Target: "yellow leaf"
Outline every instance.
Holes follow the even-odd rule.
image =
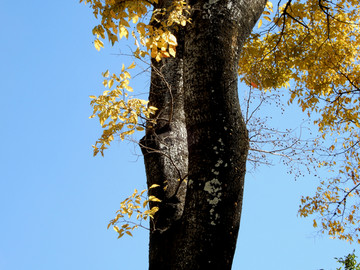
[[[128,71],[124,71],[125,80],[127,78],[131,78],[131,76],[129,72]]]
[[[149,215],[152,219],[153,217],[153,216],[159,209],[159,207],[155,207],[151,208],[151,210],[149,211]]]
[[[150,102],[147,100],[140,100],[141,104],[146,105]]]
[[[173,45],[176,46],[177,45],[177,41],[176,37],[172,34],[170,32],[169,37],[168,45],[169,43],[169,45]]]
[[[95,45],[96,50],[100,51],[100,49],[104,47],[103,42],[98,39],[97,38],[94,42],[94,47]]]
[[[136,64],[134,62],[126,69],[132,69],[136,67]]]
[[[169,49],[169,54],[174,57],[176,56],[176,52],[171,46]]]
[[[154,184],[150,186],[149,189],[155,188],[161,186],[157,184]]]
[[[130,235],[128,236],[133,236],[130,231],[126,231],[126,234]]]
[[[149,201],[150,200],[145,200],[143,203],[143,207],[145,208]]]
[[[145,28],[146,25],[143,23],[138,23],[136,28],[137,28],[138,33],[139,31],[140,36],[145,36],[146,33]]]
[[[313,227],[316,228],[317,226],[316,220],[313,220]]]
[[[104,74],[103,72],[103,77],[109,77],[109,71],[107,70]]]
[[[159,109],[153,106],[149,106],[149,108],[148,109],[152,111],[155,111]]]
[[[120,23],[119,27],[121,28],[121,27],[125,28],[125,26],[128,27],[130,27],[129,23],[125,20],[122,18],[120,19]]]
[[[154,196],[149,196],[149,201],[157,202],[161,202],[162,201]]]
[[[132,19],[132,21],[135,25],[136,24],[139,18],[136,14]]]
[[[162,57],[166,58],[170,57],[170,54],[168,52],[164,51],[162,51],[161,54]]]
[[[114,82],[114,79],[111,79],[108,83],[108,87],[111,88]]]
[[[265,19],[270,22],[272,21],[271,18],[267,17],[269,16],[264,16],[264,20]]]
[[[262,24],[262,20],[260,19],[258,24],[258,28],[260,28]]]
[[[266,6],[268,9],[272,9],[273,7],[273,6],[272,2],[268,1],[267,0]]]
[[[124,35],[127,39],[128,37],[128,31],[124,26],[120,26],[119,32],[120,40]]]
[[[132,92],[133,92],[133,88],[129,86],[126,86],[124,87],[127,91]]]

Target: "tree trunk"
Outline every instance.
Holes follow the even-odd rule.
[[[150,238],[150,270],[155,269],[160,270],[231,269],[239,229],[244,183],[245,167],[249,145],[246,127],[241,114],[237,91],[237,68],[240,50],[264,8],[266,0],[203,0],[190,2],[192,23],[187,25],[177,36],[179,43],[176,59],[164,59],[153,68],[151,80],[150,103],[159,108],[156,125],[149,123],[146,136],[142,141],[148,181],[148,185],[156,183],[164,187],[163,181],[167,180],[168,189],[164,191],[160,188],[156,194],[163,202],[159,205],[160,209],[151,227]],[[161,69],[162,79],[156,69]]]
[[[183,78],[183,64],[184,30],[174,31],[178,44],[176,58],[165,58],[158,62],[152,60],[151,82],[149,100],[150,105],[155,106],[158,110],[152,121],[148,121],[145,136],[140,142],[140,144],[144,157],[147,179],[147,184],[150,188],[154,183],[161,186],[150,190],[150,194],[162,200],[160,204],[156,203],[151,203],[149,207],[158,206],[159,210],[156,214],[150,225],[150,248],[149,253],[150,269],[171,269],[169,258],[173,257],[172,251],[175,251],[168,247],[177,240],[175,240],[176,233],[173,232],[174,224],[181,218],[184,207],[186,188],[186,183],[185,179],[188,172],[188,153],[184,105]],[[172,0],[160,1],[154,9],[168,8],[172,4]]]

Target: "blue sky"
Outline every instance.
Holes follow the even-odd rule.
[[[91,114],[88,95],[99,94],[102,89],[101,73],[108,69],[115,72],[121,68],[122,58],[117,55],[127,49],[106,49],[98,53],[92,44],[93,38],[91,31],[95,23],[90,9],[77,1],[28,1],[20,0],[15,3],[1,0],[0,19],[2,34],[0,45],[1,72],[0,87],[1,140],[0,215],[0,269],[5,270],[68,270],[147,269],[147,255],[148,239],[146,230],[136,230],[133,238],[127,237],[117,240],[115,231],[105,229],[122,200],[133,192],[134,188],[145,189],[145,177],[143,163],[139,150],[134,144],[127,142],[115,142],[104,158],[92,156],[92,145],[101,133],[97,121],[88,119]],[[287,269],[298,270],[335,269],[338,265],[333,258],[346,255],[357,246],[316,234],[312,226],[312,221],[298,218],[297,211],[301,195],[310,194],[314,190],[317,180],[310,176],[294,181],[282,166],[261,168],[247,175],[242,221],[233,269],[257,270],[262,269],[275,270]],[[139,93],[147,92],[150,80],[144,76],[131,86]],[[286,123],[298,118],[298,110],[292,110],[280,121]]]

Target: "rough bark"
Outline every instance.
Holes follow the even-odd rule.
[[[160,210],[150,233],[150,269],[179,270],[212,269],[231,269],[239,229],[244,183],[245,167],[248,149],[248,139],[246,127],[241,114],[237,91],[237,67],[240,50],[264,8],[266,0],[201,0],[189,2],[192,8],[191,17],[192,21],[178,38],[180,42],[176,59],[163,60],[155,65],[162,70],[163,78],[159,77],[153,69],[150,98],[152,105],[160,108],[156,125],[149,123],[146,136],[142,141],[148,180],[148,184],[158,183],[162,185],[163,181],[171,179],[170,189],[156,194],[165,201],[160,205]],[[178,185],[177,179],[187,177],[187,190],[184,186],[173,201]],[[176,216],[168,212],[170,205],[175,207]],[[149,149],[161,150],[155,152]]]
[[[187,129],[189,156],[189,168],[188,177],[189,181],[183,219],[182,233],[178,239],[182,241],[179,246],[181,257],[174,269],[231,269],[239,228],[244,185],[245,167],[249,145],[246,127],[242,117],[238,99],[237,78],[237,66],[239,58],[240,49],[263,10],[266,1],[220,1],[198,1],[191,4],[195,10],[192,18],[193,22],[187,29],[184,53],[184,82],[186,122]]]
[[[173,256],[172,251],[169,247],[175,240],[176,235],[173,231],[173,224],[181,218],[184,206],[186,189],[186,179],[188,168],[188,153],[184,106],[183,79],[183,47],[184,39],[182,30],[174,31],[178,42],[176,58],[163,59],[159,62],[152,60],[151,82],[149,100],[150,105],[155,106],[158,110],[152,121],[148,121],[146,131],[146,136],[139,142],[144,156],[148,188],[154,184],[161,186],[150,190],[150,194],[155,196],[161,200],[161,203],[151,203],[150,208],[155,204],[160,208],[150,226],[150,250],[149,255],[150,269],[159,269],[170,264],[168,258]],[[167,8],[173,1],[160,1],[156,8]]]

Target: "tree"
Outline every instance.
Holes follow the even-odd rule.
[[[360,263],[357,263],[356,259],[357,257],[355,254],[355,250],[350,254],[349,254],[344,258],[335,258],[337,261],[343,265],[345,270],[356,270],[360,269]],[[343,269],[340,267],[336,269],[339,270]]]
[[[310,0],[304,3],[289,0],[270,18],[273,5],[265,0],[224,1],[214,0],[206,1],[202,0],[185,2],[176,0],[151,1],[85,0],[90,3],[96,17],[100,15],[101,23],[92,30],[97,37],[94,44],[99,51],[106,34],[113,46],[122,37],[128,38],[132,22],[135,26],[131,34],[135,41],[134,57],[142,61],[149,55],[151,59],[151,81],[149,102],[128,96],[132,89],[129,85],[130,74],[128,70],[134,68],[135,64],[122,68],[120,76],[104,72],[104,86],[110,88],[98,97],[91,95],[95,115],[99,117],[104,132],[94,146],[94,154],[102,153],[117,134],[123,139],[137,130],[143,130],[142,119],[146,121],[146,134],[139,142],[144,158],[150,195],[143,205],[150,204],[150,209],[143,213],[138,210],[142,194],[135,192],[133,196],[123,202],[119,214],[110,222],[121,237],[124,232],[130,233],[129,223],[120,228],[115,225],[126,213],[130,217],[135,210],[140,218],[151,217],[150,228],[150,269],[231,269],[240,221],[246,163],[250,146],[247,128],[239,105],[237,84],[238,76],[251,87],[264,91],[288,85],[292,79],[295,83],[290,102],[296,99],[304,111],[317,113],[320,105],[326,113],[317,121],[321,133],[334,128],[334,123],[340,119],[338,129],[354,135],[354,129],[348,129],[352,123],[358,128],[357,115],[359,99],[349,99],[345,96],[358,91],[356,78],[358,49],[354,44],[359,40],[356,35],[358,14],[356,1],[340,0],[336,3]],[[332,211],[329,207],[318,208],[319,200],[307,197],[303,199],[304,206],[299,212],[304,216],[317,212]],[[272,23],[265,32],[250,33],[261,15]],[[324,218],[323,229],[344,235],[332,220]],[[341,195],[337,194],[335,199],[328,201],[342,205]],[[143,22],[149,9],[153,12],[148,24]],[[312,148],[313,152],[322,145],[318,138]],[[344,146],[347,154],[356,159],[354,154]],[[355,107],[350,110],[343,106],[354,103]],[[345,200],[355,189],[344,194]],[[319,30],[320,26],[327,30],[324,34]],[[337,147],[333,145],[329,148],[333,150]],[[329,192],[330,186],[323,191]],[[333,165],[328,162],[321,165]]]

